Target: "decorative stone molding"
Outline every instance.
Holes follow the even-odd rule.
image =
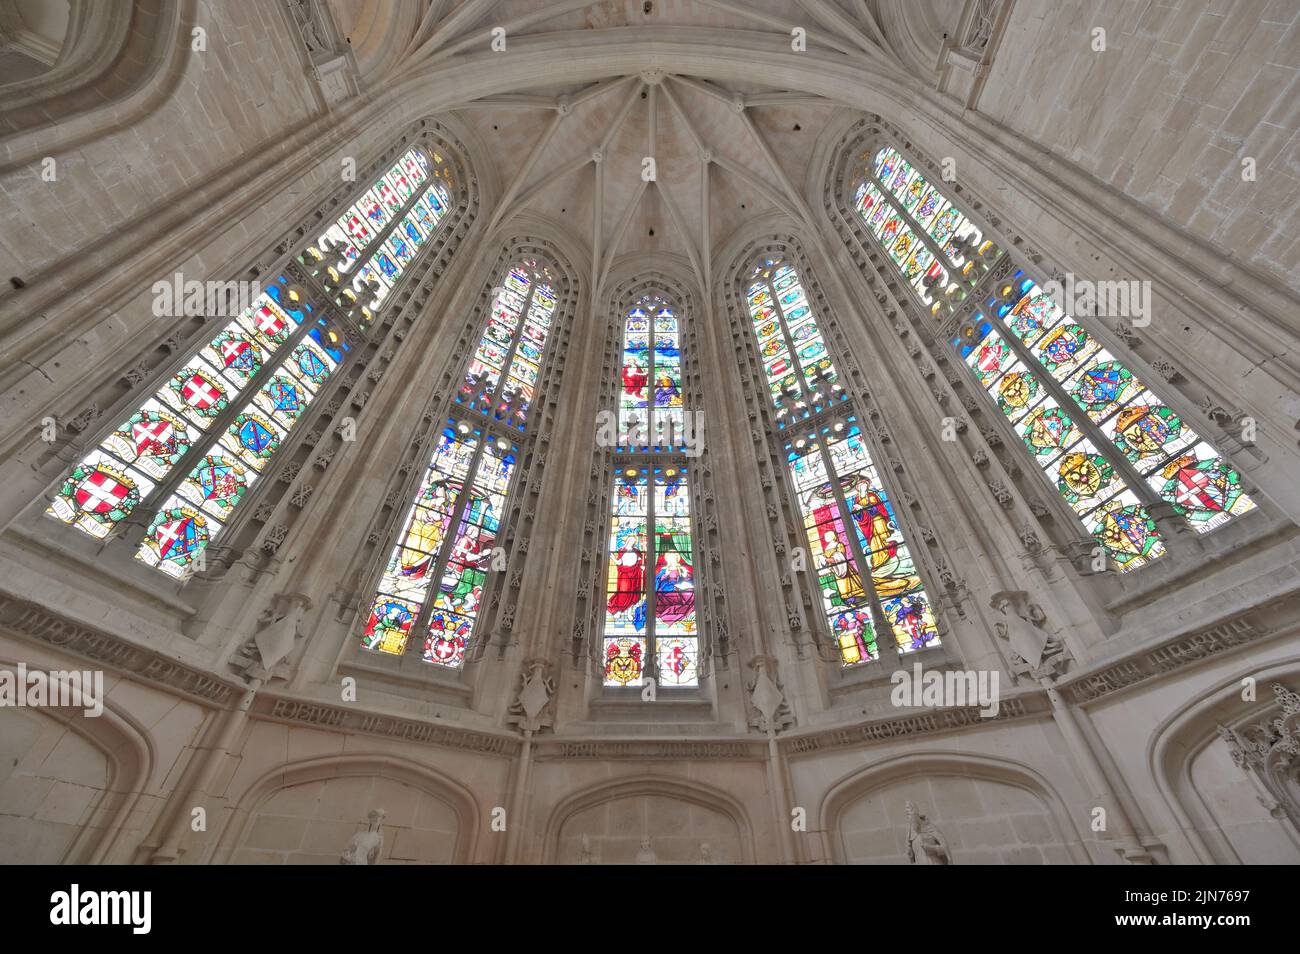
[[[563,741],[557,740],[544,742],[536,747],[535,756],[538,760],[559,759],[586,759],[606,761],[623,760],[667,760],[682,761],[696,759],[757,761],[765,761],[768,755],[765,742],[740,740],[728,741],[701,740],[697,741]]]
[[[149,682],[161,685],[208,704],[225,705],[233,700],[243,687],[150,650],[142,648],[114,635],[59,616],[34,603],[0,597],[0,625],[14,632],[34,638],[59,650],[72,653]]]
[[[849,746],[854,746],[904,737],[934,734],[990,723],[1033,716],[1046,716],[1048,708],[1044,699],[1032,695],[1001,700],[997,716],[984,717],[978,707],[968,707],[937,709],[921,714],[865,723],[861,725],[834,729],[805,735],[785,737],[780,743],[785,754],[793,756]]]
[[[990,600],[990,607],[999,612],[1004,619],[994,623],[994,628],[999,637],[1008,643],[1008,653],[1014,678],[1024,677],[1042,685],[1048,685],[1061,675],[1072,660],[1059,633],[1048,630],[1046,614],[1038,604],[1029,602],[1029,593],[1022,591],[1003,591],[994,594]]]
[[[787,729],[794,721],[793,714],[776,678],[777,661],[772,656],[756,655],[751,659],[749,664],[755,675],[748,685],[751,714],[749,724],[761,732],[775,734]]]
[[[1088,703],[1234,649],[1272,636],[1295,626],[1297,611],[1294,600],[1284,598],[1275,600],[1240,615],[1171,640],[1131,658],[1091,673],[1080,674],[1059,688],[1068,701],[1078,704]]]
[[[384,737],[511,758],[519,753],[520,743],[517,738],[486,733],[447,724],[406,719],[263,693],[258,695],[252,710],[254,715],[267,720]]]

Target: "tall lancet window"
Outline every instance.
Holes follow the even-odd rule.
[[[360,322],[370,322],[394,286],[416,258],[447,213],[451,202],[445,178],[449,173],[440,155],[413,148],[356,200],[308,251],[307,264],[316,264],[326,273],[337,304],[353,307]]]
[[[604,686],[613,687],[640,686],[647,677],[664,686],[691,687],[699,684],[694,550],[689,463],[683,442],[688,440],[682,388],[679,314],[662,294],[649,294],[634,302],[623,317],[623,358],[618,404],[618,438],[611,495],[603,640]]]
[[[779,426],[785,427],[846,398],[817,321],[798,274],[788,265],[772,262],[755,270],[753,282],[747,292],[750,315],[768,388],[777,413]]]
[[[216,539],[347,356],[348,317],[330,303],[327,285],[294,284],[280,275],[230,320],[79,462],[59,488],[45,513],[98,539],[130,537],[140,561],[174,578],[187,579],[201,562],[200,555]],[[384,271],[388,245],[411,217],[421,217],[420,243],[425,243],[447,209],[446,186],[432,172],[429,158],[422,149],[411,149],[399,158],[326,233],[351,236],[345,245],[353,261],[368,255],[366,266]],[[301,260],[308,265],[321,262],[321,252],[311,247]]]
[[[1136,569],[1162,556],[1167,549],[1152,514],[1165,505],[1197,531],[1205,533],[1254,508],[1235,469],[1129,367],[1024,271],[1017,268],[995,286],[979,285],[981,297],[975,301],[951,342],[987,395],[1021,439],[1044,476],[1121,571]],[[855,193],[858,209],[922,302],[931,303],[936,286],[919,279],[887,242],[891,228],[881,220],[907,223],[943,248],[948,265],[978,274],[991,247],[973,223],[891,146],[880,149]],[[887,190],[889,211],[882,216],[879,201]]]
[[[449,668],[462,666],[481,613],[481,603],[519,455],[516,439],[525,432],[545,349],[555,316],[556,295],[548,269],[532,260],[512,266],[497,288],[487,322],[465,374],[452,416],[438,428],[430,463],[424,473],[377,586],[361,641],[366,650],[402,655],[413,632],[422,640],[424,661]]]
[[[622,378],[619,406],[620,444],[627,446],[642,445],[671,446],[682,433],[684,422],[678,318],[666,301],[657,296],[647,296],[630,309],[625,321]]]
[[[853,413],[841,405],[848,398],[838,383],[816,315],[795,269],[781,261],[766,259],[755,268],[746,290],[748,309],[783,439],[783,446],[826,620],[846,667],[879,657],[881,633],[903,653],[940,643],[932,606],[885,488]]]
[[[1001,250],[984,236],[978,227],[940,192],[928,179],[891,147],[881,149],[855,189],[854,205],[897,269],[932,314],[939,315],[966,297],[966,292],[1001,254]]]

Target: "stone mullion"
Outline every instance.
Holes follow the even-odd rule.
[[[643,683],[646,676],[658,682],[659,677],[655,613],[656,609],[655,572],[658,545],[655,522],[655,501],[657,485],[656,465],[661,462],[653,456],[642,461],[647,465],[646,534],[646,556],[644,569],[646,614],[646,657],[643,661]]]
[[[765,281],[770,298],[777,315],[778,325],[786,345],[792,363],[795,369],[799,386],[799,393],[811,399],[811,395],[807,391],[807,381],[802,363],[798,358],[796,349],[788,328],[784,310],[779,304],[775,287],[769,275]]]
[[[323,300],[336,305],[334,295],[351,286],[350,281],[355,279],[363,264],[383,249],[383,244],[395,231],[423,195],[440,179],[433,172],[434,160],[427,147],[417,142],[418,147],[425,151],[430,163],[430,169],[426,179],[399,208],[389,221],[364,248],[357,248],[358,258],[354,264],[357,271],[339,272],[340,284],[336,287],[327,286],[310,267],[313,263],[305,250],[307,245],[315,245],[337,221],[338,216],[323,230],[305,242],[301,255],[308,256],[308,261],[301,263],[310,283],[320,290]],[[395,296],[399,286],[413,274],[425,251],[432,247],[436,236],[444,230],[440,227],[453,215],[450,208],[442,220],[425,240],[427,244],[416,252],[411,261],[393,284],[388,294],[390,299]],[[364,178],[372,183],[356,191],[343,205],[346,213],[386,173],[391,166],[406,150],[399,148],[390,158],[377,164],[379,171],[373,170]],[[349,312],[347,318],[348,325],[365,335],[370,328],[355,320]],[[452,197],[451,184],[446,182],[449,201]],[[355,245],[353,237],[347,239]]]
[[[656,318],[653,314],[650,318],[648,339],[649,365],[646,394],[647,398],[647,446],[662,446],[655,426],[657,418],[655,405],[657,360],[656,347],[657,339]],[[678,331],[679,335],[679,357],[680,359],[681,325],[679,315]],[[626,316],[621,314],[617,317],[625,322]],[[626,351],[626,329],[624,339],[624,347]]]
[[[497,401],[499,393],[508,383],[511,364],[516,354],[526,326],[528,313],[531,308],[538,277],[533,275],[523,304],[520,309],[516,331],[502,363],[500,375],[497,382],[490,390],[493,403]],[[492,421],[491,417],[478,411],[476,407],[469,409],[487,421]],[[489,393],[487,388],[479,388],[478,397],[485,397]],[[539,389],[534,387],[534,401],[539,396]],[[491,306],[489,302],[487,321],[491,320]],[[512,398],[508,406],[513,407],[514,403]],[[486,321],[483,327],[485,332],[487,326]]]
[[[817,448],[827,472],[835,501],[842,515],[849,546],[857,564],[861,585],[868,598],[876,628],[877,658],[883,662],[884,656],[882,641],[888,638],[898,654],[897,641],[889,624],[874,585],[869,554],[862,550],[851,511],[840,484],[840,478],[823,440],[819,436],[816,440]]]
[[[935,191],[970,222],[978,226],[985,217],[973,214],[964,201],[951,194],[952,191],[960,191],[960,187],[955,185],[950,191],[934,186],[934,171],[929,161],[919,161],[917,156],[903,154],[912,150],[900,143],[878,134],[869,139],[865,151],[872,153],[873,158],[880,148],[891,146],[918,172]],[[950,273],[961,267],[953,265],[929,233],[903,205],[901,201],[884,184],[875,173],[874,164],[865,168],[865,174],[879,189],[886,199]],[[970,296],[992,269],[993,262],[989,262],[983,271],[972,280],[968,279],[963,282]],[[984,240],[991,241],[987,222],[979,229]],[[978,266],[981,262],[971,254],[966,258]],[[1004,255],[1005,246],[994,243]],[[944,181],[941,174],[939,180]]]
[[[360,268],[366,260],[375,256],[383,249],[383,244],[396,230],[418,201],[434,184],[437,177],[432,172],[433,160],[432,156],[428,156],[430,163],[430,169],[425,182],[417,187],[410,198],[405,201],[393,216],[389,223],[382,228],[374,240],[363,249],[358,249],[357,267]],[[372,184],[356,194],[352,201],[353,205],[374,185]],[[409,265],[397,281],[404,280],[411,271]],[[390,294],[396,290],[398,284],[394,282]]]
[[[434,557],[428,592],[419,612],[412,621],[403,655],[418,653],[421,642],[421,636],[428,624],[448,562],[456,540],[464,513],[473,494],[473,486],[491,437],[484,433],[479,441],[462,482],[461,491],[450,515],[446,531],[441,541],[438,554],[429,556]],[[481,634],[475,634],[475,638],[481,638]]]
[[[890,189],[883,184],[870,168],[866,173],[869,180],[875,184],[888,203],[897,213],[912,231],[950,275],[960,275],[958,266],[952,264],[932,237],[906,210]],[[974,282],[962,278],[959,282],[969,294],[983,275],[979,275]],[[954,305],[940,293],[936,293],[936,297],[951,309]],[[911,288],[911,280],[904,277],[904,281],[908,284],[909,290],[915,293],[915,289]]]
[[[368,190],[369,184],[358,189],[352,182],[339,187],[310,211],[300,217],[297,225],[289,230],[283,239],[249,269],[249,277],[256,278],[269,272],[277,272],[316,241]],[[433,167],[433,151],[453,154],[462,166],[467,166],[464,147],[439,121],[422,118],[413,123],[388,147],[366,165],[364,175],[357,175],[362,182],[373,182],[382,176],[400,156],[413,146],[424,149]],[[450,198],[456,201],[458,212],[465,213],[467,199],[477,200],[477,184],[468,168],[457,169],[465,175],[467,181],[444,179]],[[407,210],[431,183],[427,181],[402,209]],[[455,166],[456,162],[444,158],[444,165]],[[434,175],[431,167],[429,180],[442,178]],[[321,221],[330,223],[321,230]],[[375,248],[371,242],[366,248]]]

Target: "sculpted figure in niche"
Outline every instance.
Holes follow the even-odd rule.
[[[649,837],[644,837],[641,842],[641,846],[636,858],[636,864],[641,865],[658,865],[658,859]]]
[[[366,831],[354,834],[349,844],[340,857],[340,865],[377,865],[383,846],[382,823],[386,812],[382,809],[375,809],[368,814],[368,827]]]
[[[952,864],[946,841],[940,833],[923,813],[918,812],[913,802],[907,801],[906,808],[908,822],[907,851],[909,863],[929,865],[948,865]]]

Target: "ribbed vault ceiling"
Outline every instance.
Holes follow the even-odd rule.
[[[493,177],[503,190],[496,219],[527,209],[563,223],[590,242],[596,284],[618,256],[663,253],[684,256],[701,275],[709,271],[711,250],[751,219],[779,209],[797,220],[801,193],[817,139],[839,106],[830,99],[765,84],[762,57],[755,56],[752,81],[722,84],[701,77],[648,70],[563,88],[537,85],[470,99],[452,111],[475,132],[496,166]],[[810,52],[902,72],[933,67],[944,25],[958,22],[963,0],[637,0],[420,0],[330,0],[336,23],[351,44],[365,85],[389,83],[416,73],[454,75],[457,57],[484,51],[494,27],[504,28],[508,44],[544,38],[580,55],[593,44],[643,39],[651,51],[666,27],[722,28],[788,44],[793,26],[803,27]],[[654,180],[644,177],[646,158],[654,159]],[[930,53],[928,67],[917,63]]]

